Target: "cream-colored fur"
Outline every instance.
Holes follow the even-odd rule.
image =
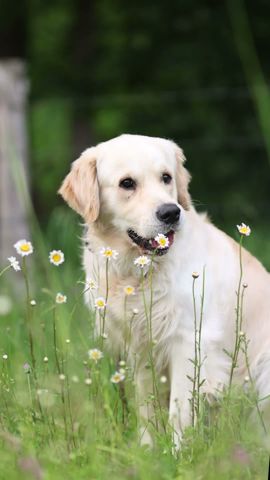
[[[169,417],[175,433],[175,441],[179,442],[182,430],[191,422],[190,401],[191,384],[188,376],[193,376],[194,339],[194,321],[192,291],[192,273],[196,270],[200,275],[196,282],[196,299],[199,310],[202,287],[202,274],[205,267],[205,292],[202,337],[202,355],[204,359],[201,376],[206,380],[203,387],[206,394],[214,394],[228,384],[231,361],[223,350],[233,351],[235,335],[235,324],[236,292],[239,280],[239,252],[238,245],[193,208],[188,191],[189,175],[184,166],[185,159],[182,150],[169,140],[133,135],[123,135],[86,150],[74,163],[60,190],[60,194],[84,219],[87,226],[86,240],[88,245],[84,250],[84,265],[87,279],[95,279],[99,285],[98,295],[105,296],[105,262],[99,253],[102,246],[109,246],[119,252],[118,259],[110,261],[109,292],[106,325],[110,349],[117,354],[121,352],[127,325],[123,322],[133,316],[130,358],[131,363],[136,355],[136,385],[141,417],[147,422],[153,413],[145,401],[152,390],[151,373],[145,366],[148,360],[147,351],[148,345],[145,314],[140,287],[140,272],[133,260],[141,254],[141,250],[128,237],[127,230],[131,228],[144,238],[152,238],[164,231],[164,227],[156,217],[156,210],[161,204],[174,203],[181,208],[180,221],[176,228],[174,243],[164,256],[156,257],[154,264],[152,325],[155,342],[155,365],[159,374],[166,372],[169,377]],[[270,276],[257,260],[244,250],[243,255],[243,282],[248,284],[245,294],[243,317],[243,329],[249,341],[249,357],[252,374],[257,386],[260,398],[270,394],[269,378],[270,372]],[[131,177],[138,183],[135,191],[127,191],[118,186],[121,179]],[[124,297],[123,288],[127,285],[134,285],[138,294],[127,298],[127,315],[124,315]],[[239,366],[234,379],[241,382],[247,374],[244,360],[240,355]],[[172,175],[172,184],[166,185],[160,180],[163,172]],[[142,442],[150,442],[150,433],[144,427]],[[146,272],[145,287],[149,301],[149,278]],[[132,312],[135,307],[139,313],[134,316]],[[91,294],[86,299],[91,305]]]

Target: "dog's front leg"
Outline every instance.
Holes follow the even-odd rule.
[[[194,354],[194,345],[192,341],[179,339],[174,342],[171,350],[170,363],[170,394],[169,417],[171,426],[173,430],[173,439],[176,450],[179,449],[184,429],[191,424],[191,406],[190,402],[192,385],[189,377],[193,378],[194,368],[192,361]]]

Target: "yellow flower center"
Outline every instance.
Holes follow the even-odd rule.
[[[99,307],[103,307],[104,306],[104,302],[102,300],[98,300],[97,303],[97,304]]]
[[[109,257],[112,256],[112,250],[106,250],[105,253],[105,255]]]
[[[161,238],[160,240],[159,238],[159,243],[161,246],[165,246],[166,244],[166,239],[165,238]]]
[[[22,244],[20,247],[20,250],[24,252],[26,252],[30,251],[30,247],[29,244],[25,243],[26,244]]]
[[[54,262],[58,262],[62,259],[61,258],[60,254],[57,253],[53,255],[52,258]]]

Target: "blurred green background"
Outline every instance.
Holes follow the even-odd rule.
[[[265,0],[231,0],[227,1],[205,0],[138,1],[129,3],[123,0],[21,0],[14,5],[10,0],[1,0],[0,31],[0,58],[18,57],[25,60],[31,85],[28,116],[30,149],[31,190],[36,214],[49,241],[66,246],[67,239],[63,232],[72,231],[73,244],[77,246],[77,218],[63,204],[56,192],[72,161],[87,147],[125,132],[172,138],[183,147],[188,160],[187,165],[192,174],[191,192],[198,210],[207,210],[213,221],[233,235],[235,224],[244,221],[252,227],[254,234],[250,239],[249,246],[270,269],[270,255],[267,238],[269,234],[270,135],[269,38],[270,3]]]

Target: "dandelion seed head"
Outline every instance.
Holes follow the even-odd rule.
[[[62,264],[65,260],[64,253],[60,250],[54,250],[49,253],[49,260],[53,265],[58,266]]]
[[[6,259],[10,262],[10,266],[15,270],[13,271],[20,271],[21,269],[21,268],[17,259],[15,258],[17,257],[12,256],[10,257],[9,257]]]
[[[240,234],[244,236],[249,236],[251,232],[251,231],[250,227],[245,224],[244,225],[243,221],[241,225],[237,225],[237,228]]]
[[[22,240],[20,240],[14,244],[14,247],[19,255],[23,256],[21,257],[27,256],[33,253],[33,249],[34,250],[31,242],[24,239]]]
[[[55,300],[57,304],[62,304],[67,302],[67,296],[63,295],[62,293],[58,292],[56,296]]]
[[[111,377],[111,381],[112,383],[117,384],[124,380],[125,379],[125,375],[119,371],[116,371]]]

